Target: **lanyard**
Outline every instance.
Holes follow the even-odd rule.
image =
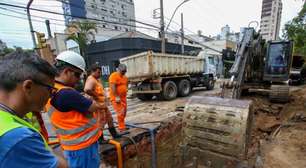
[[[46,147],[48,148],[48,144],[47,142],[41,133],[29,123],[23,119],[22,119],[17,116],[15,111],[5,105],[1,103],[0,104],[0,109],[2,109],[2,111],[7,112],[8,112],[12,115],[13,119],[14,119],[21,124],[28,127],[29,128],[33,130],[39,134],[40,134],[40,135],[44,142]]]
[[[1,103],[0,104],[0,109],[2,109],[2,110],[10,113],[13,117],[13,118],[22,124],[31,128],[35,128],[34,127],[23,119],[22,119],[16,115],[16,112],[10,108],[5,105]]]
[[[1,103],[0,104],[0,109],[3,109],[1,110],[6,111],[12,114],[12,115],[16,115],[16,112],[10,108],[5,105]]]

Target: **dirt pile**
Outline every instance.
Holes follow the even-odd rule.
[[[250,96],[243,98],[253,100],[254,114],[254,125],[252,131],[252,141],[251,146],[249,149],[249,157],[251,161],[256,167],[273,168],[306,168],[306,162],[305,158],[306,150],[306,86],[302,86],[291,92],[291,97],[290,102],[283,104],[270,103],[266,97],[254,96]]]

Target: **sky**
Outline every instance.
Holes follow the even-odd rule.
[[[189,0],[178,9],[169,27],[169,31],[178,31],[180,28],[180,13],[184,13],[184,25],[186,34],[192,34],[197,33],[198,30],[201,30],[203,35],[210,36],[208,35],[215,36],[220,33],[222,27],[226,25],[226,24],[230,26],[232,31],[239,32],[240,27],[247,27],[250,21],[256,21],[260,22],[262,0]],[[0,39],[7,43],[8,47],[17,46],[25,48],[32,48],[33,46],[30,34],[28,21],[26,19],[26,12],[22,9],[0,6]],[[137,20],[159,26],[159,20],[153,18],[153,10],[159,8],[160,4],[160,0],[134,0],[136,20]],[[43,13],[39,12],[32,12],[33,26],[36,31],[46,32],[46,27],[43,19],[38,17],[49,17],[53,19],[58,19],[59,21],[50,20],[52,32],[57,32],[62,33],[64,30],[63,16]],[[297,15],[301,8],[304,0],[282,0],[283,4],[282,19],[281,21],[282,29],[284,24]],[[61,3],[53,0],[35,0],[32,7],[51,11],[62,12]],[[183,0],[164,0],[164,12],[166,25],[168,25],[170,19],[175,9]],[[28,0],[0,0],[0,2],[25,6]],[[142,29],[137,29],[137,30],[153,36],[157,36],[157,31]],[[17,14],[7,10],[14,10],[20,13]],[[6,15],[12,15],[22,18],[16,18]]]

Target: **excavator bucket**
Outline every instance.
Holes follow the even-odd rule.
[[[197,157],[199,164],[209,166],[216,168],[231,167],[235,167],[239,164],[243,163],[246,158],[248,145],[250,141],[250,136],[252,121],[252,108],[251,101],[228,99],[216,97],[206,97],[193,96],[190,99],[185,108],[183,118],[183,134],[184,136],[183,145],[185,153],[185,159],[189,160]]]

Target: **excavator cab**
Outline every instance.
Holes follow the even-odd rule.
[[[280,83],[288,80],[289,79],[289,75],[292,58],[292,42],[290,41],[269,41],[267,47],[267,51],[265,59],[265,65],[263,79],[264,77],[264,81],[270,81],[273,83]]]

